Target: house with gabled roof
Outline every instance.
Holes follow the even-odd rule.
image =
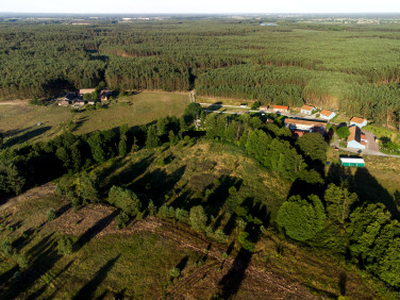
[[[298,137],[310,132],[317,132],[322,134],[323,136],[326,132],[326,127],[327,123],[323,121],[315,120],[310,120],[292,119],[288,118],[284,120],[284,125],[291,130],[293,136]]]
[[[311,105],[303,105],[301,108],[301,113],[304,114],[310,115],[313,114],[313,113],[315,109],[315,107]]]
[[[348,148],[365,149],[367,144],[367,140],[366,136],[357,125],[353,125],[349,127],[350,134],[347,139],[347,146]]]
[[[350,121],[350,126],[353,125],[355,125],[359,127],[360,128],[361,128],[367,125],[367,120],[362,118],[357,117],[353,117]]]
[[[289,106],[281,105],[273,105],[273,108],[272,108],[274,112],[288,112],[289,110]]]
[[[320,117],[326,120],[330,120],[334,118],[336,115],[336,113],[332,111],[326,110],[322,110],[320,113]]]

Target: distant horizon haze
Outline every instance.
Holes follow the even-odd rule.
[[[354,13],[359,14],[366,13],[371,14],[375,13],[379,14],[384,13],[400,13],[400,1],[391,0],[373,1],[348,0],[326,1],[310,0],[298,1],[294,0],[270,1],[249,0],[247,1],[221,1],[205,0],[197,2],[189,2],[181,0],[166,1],[158,0],[139,1],[135,0],[131,1],[127,0],[90,0],[84,1],[72,0],[65,2],[58,2],[47,0],[14,0],[0,4],[0,12],[5,13],[52,13],[57,14],[61,13],[72,14],[265,14],[305,14]]]

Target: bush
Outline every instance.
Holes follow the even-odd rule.
[[[51,221],[56,219],[57,217],[57,216],[54,210],[53,209],[49,209],[46,214],[48,222],[49,221]]]
[[[157,213],[157,208],[154,204],[152,200],[150,200],[148,207],[148,212],[150,216],[155,216]]]
[[[252,242],[248,240],[249,233],[245,232],[241,232],[238,237],[238,241],[244,249],[248,251],[253,252],[255,248],[255,243]]]
[[[176,268],[173,268],[170,272],[170,276],[173,278],[178,278],[181,274],[181,273],[180,269],[175,267]]]
[[[72,254],[73,250],[73,243],[72,239],[65,235],[59,238],[57,247],[58,253],[58,254],[63,255],[68,255]]]
[[[26,254],[22,253],[17,253],[19,254],[14,254],[14,259],[17,263],[20,269],[20,270],[24,270],[28,269],[30,265],[30,261]]]
[[[141,202],[133,191],[121,187],[113,186],[109,192],[108,199],[109,203],[120,209],[128,215],[131,216],[136,216],[140,212],[141,208]]]
[[[129,221],[129,217],[126,213],[122,211],[116,218],[115,221],[117,225],[117,228],[120,229],[126,227],[126,225]]]
[[[14,250],[13,246],[11,244],[8,240],[3,240],[1,243],[0,247],[1,253],[4,258],[9,258],[13,254]]]

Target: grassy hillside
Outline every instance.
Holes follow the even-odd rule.
[[[116,296],[123,296],[127,298],[159,298],[165,296],[172,298],[209,298],[214,295],[235,295],[240,299],[262,299],[274,297],[318,299],[323,298],[335,298],[344,292],[347,297],[357,299],[368,297],[391,300],[395,296],[370,276],[336,259],[330,253],[286,242],[274,233],[273,227],[265,233],[257,243],[254,253],[249,257],[241,257],[241,246],[236,242],[237,229],[233,229],[227,241],[220,243],[192,230],[186,225],[157,217],[146,216],[130,223],[119,231],[115,223],[116,209],[103,204],[90,204],[75,211],[63,197],[56,196],[53,183],[34,189],[19,197],[11,199],[0,209],[2,250],[5,241],[9,241],[19,254],[27,259],[25,263],[16,256],[3,258],[0,262],[2,300],[14,297],[27,298],[99,298],[110,299]],[[177,145],[150,150],[145,149],[121,159],[113,159],[92,170],[102,179],[100,188],[104,193],[113,184],[124,185],[133,189],[144,202],[150,198],[159,204],[166,202],[184,207],[186,203],[191,206],[205,198],[204,193],[211,193],[206,203],[201,203],[208,209],[214,209],[213,216],[209,221],[210,227],[228,229],[230,220],[226,214],[226,207],[230,202],[229,187],[235,186],[240,196],[265,205],[273,223],[278,208],[286,197],[290,186],[274,174],[259,166],[235,147],[217,143],[189,141],[182,141]],[[74,242],[74,251],[69,255],[58,254],[57,243],[62,235],[69,235]],[[50,208],[56,211],[57,218],[49,221],[46,215]],[[176,279],[171,278],[171,270],[176,267],[181,270],[181,275]],[[22,273],[18,273],[17,260],[24,268]]]

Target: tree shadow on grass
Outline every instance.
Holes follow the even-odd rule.
[[[229,271],[224,276],[219,283],[221,287],[222,297],[224,299],[229,299],[233,296],[236,295],[241,285],[241,284],[245,277],[245,272],[250,263],[251,258],[253,253],[243,248],[241,248],[232,265]]]
[[[77,300],[82,299],[93,299],[94,297],[95,292],[97,288],[104,280],[109,272],[111,271],[115,264],[118,260],[120,256],[120,254],[114,258],[110,260],[98,270],[91,280],[84,285],[73,298]]]
[[[3,148],[5,148],[13,146],[17,144],[23,143],[33,138],[43,134],[52,128],[49,126],[43,126],[45,127],[40,127],[36,129],[23,133],[25,134],[20,135],[8,140],[4,143]]]
[[[96,222],[96,223],[83,234],[79,237],[78,241],[76,242],[74,246],[74,250],[77,251],[80,249],[105,228],[113,221],[118,214],[119,212],[116,210],[110,214]]]
[[[29,268],[22,272],[22,281],[14,281],[10,284],[8,293],[3,294],[9,299],[19,298],[24,293],[30,289],[38,280],[44,276],[50,277],[50,281],[54,281],[49,272],[56,263],[61,257],[57,252],[57,248],[56,246],[57,240],[51,233],[41,240],[31,249],[27,252],[33,259]],[[29,295],[28,299],[37,299],[46,289],[49,286],[45,283],[39,290]]]
[[[181,271],[183,271],[187,264],[189,259],[189,256],[185,256],[176,266],[176,268],[177,268]]]
[[[332,164],[328,172],[328,183],[331,182],[338,186],[347,186],[350,192],[356,193],[360,200],[360,205],[367,203],[383,203],[395,219],[400,220],[400,213],[397,207],[396,198],[396,192],[393,197],[369,172],[367,168],[358,168],[353,176],[349,167],[346,168],[336,164]]]
[[[135,179],[141,175],[145,173],[148,168],[154,160],[154,155],[152,154],[135,163],[130,163],[119,173],[115,175],[115,171],[122,166],[122,159],[119,160],[106,170],[103,170],[101,177],[103,181],[109,174],[113,174],[105,185],[102,187],[103,191],[107,191],[114,185],[129,185]]]
[[[254,249],[252,250],[243,244],[238,253],[230,269],[219,283],[221,290],[223,299],[229,299],[237,294],[244,279],[246,270],[250,264]],[[248,216],[250,216],[253,221],[247,223],[244,232],[248,233],[247,241],[255,246],[260,237],[260,223],[253,220],[257,217],[263,221],[263,226],[267,227],[269,224],[270,216],[265,206],[258,202],[254,202],[254,198],[248,197],[243,201],[242,206],[246,207],[248,211]],[[233,249],[234,243],[231,243],[227,252],[228,255]]]
[[[208,198],[205,204],[205,208],[208,215],[217,215],[221,209],[227,201],[230,196],[229,189],[234,186],[237,192],[239,190],[243,182],[243,180],[230,176],[226,175],[222,175],[219,179],[219,184]]]
[[[165,200],[165,195],[168,195],[174,188],[177,182],[181,179],[185,172],[187,166],[182,166],[170,174],[169,174],[163,169],[157,169],[151,172],[147,173],[128,187],[137,192],[143,194],[147,195],[148,198],[153,200],[158,205],[162,204]]]
[[[368,169],[364,168],[358,168],[354,176],[354,190],[362,201],[368,203],[382,203],[389,210],[393,217],[400,221],[400,214],[394,199],[386,189],[369,173]]]

